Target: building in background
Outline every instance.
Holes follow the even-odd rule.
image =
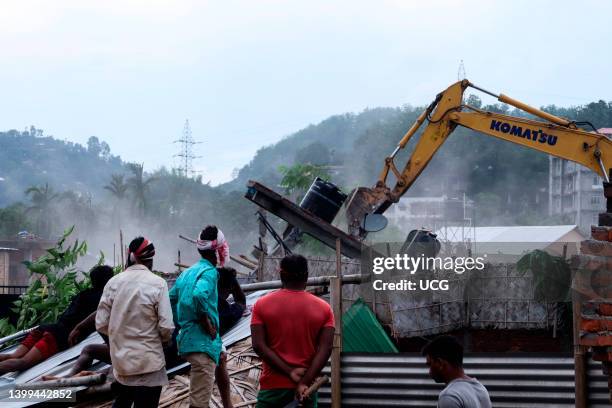
[[[606,205],[603,193],[603,179],[589,169],[570,161],[551,156],[549,160],[549,216],[566,216],[566,221],[577,225],[580,232],[586,236],[590,236],[591,225],[598,225],[598,213],[606,211]],[[598,132],[612,138],[612,128],[600,128]]]
[[[472,234],[469,238],[469,250],[471,254],[477,255],[488,254],[487,261],[495,263],[499,262],[514,263],[523,255],[536,249],[543,250],[553,255],[569,257],[579,252],[579,244],[587,237],[581,233],[576,225],[548,225],[544,226],[495,226],[477,227],[471,230]],[[450,239],[449,244],[465,244],[466,239]],[[440,235],[443,231],[437,230],[436,234]]]
[[[32,261],[45,254],[47,249],[54,246],[54,242],[42,239],[33,236],[23,237],[19,236],[12,239],[0,240],[0,294],[4,294],[13,291],[13,287],[19,287],[28,286],[30,279],[30,275],[23,261]]]
[[[475,226],[473,201],[466,198],[465,194],[461,194],[459,198],[450,198],[446,196],[432,197],[402,197],[397,204],[389,208],[385,215],[392,224],[407,232],[416,229],[424,229],[432,231],[438,231],[438,238],[442,241],[464,241],[474,234],[472,230]]]

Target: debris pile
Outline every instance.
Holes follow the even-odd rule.
[[[250,337],[229,347],[227,353],[227,367],[230,379],[231,395],[233,407],[255,408],[261,366],[261,360],[252,349]],[[189,373],[172,376],[168,384],[163,388],[158,408],[188,408],[190,403],[189,396]],[[79,404],[77,408],[111,408],[113,403],[111,395],[105,401],[100,400]],[[210,406],[216,408],[223,407],[217,387],[215,386]]]

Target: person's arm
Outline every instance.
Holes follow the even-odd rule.
[[[311,385],[324,367],[331,354],[333,343],[335,328],[333,327],[323,327],[319,336],[316,353],[315,354],[310,365],[298,385],[298,387],[303,386],[307,388]]]
[[[212,278],[210,273],[205,272],[197,281],[194,289],[193,296],[194,301],[196,304],[196,309],[199,315],[202,316],[206,315],[208,312],[208,303],[210,297],[216,289],[217,284],[216,279]]]
[[[177,306],[179,297],[179,291],[176,280],[173,286],[169,292],[169,298],[174,324],[177,327],[179,327],[178,320]]]
[[[193,298],[196,305],[196,310],[202,326],[205,332],[207,332],[214,340],[218,334],[218,327],[216,327],[217,322],[213,321],[208,312],[209,310],[208,303],[210,298],[217,289],[217,274],[212,274],[207,271],[200,277],[196,283],[193,294]]]
[[[335,330],[335,321],[333,312],[330,306],[326,304],[326,311],[327,317],[319,333],[316,352],[306,372],[298,384],[296,391],[297,396],[300,400],[304,398],[304,394],[308,387],[312,384],[323,368],[331,355]]]
[[[166,344],[170,342],[175,327],[173,321],[172,305],[171,305],[166,282],[164,282],[159,293],[158,306],[158,324],[160,336],[162,343]]]
[[[230,259],[229,256],[229,245],[226,240],[223,244],[217,251],[218,257],[219,257],[218,261],[218,265],[222,267],[225,266],[226,262]]]
[[[96,328],[95,324],[96,316],[96,310],[87,317],[75,326],[73,330],[69,333],[68,342],[71,346],[79,342],[82,337],[84,333],[92,333]]]
[[[108,328],[112,306],[113,301],[112,297],[110,293],[110,285],[107,283],[104,289],[102,296],[98,305],[97,311],[95,315],[95,322],[96,330],[103,334],[108,335]]]
[[[261,359],[278,371],[285,374],[297,383],[305,372],[305,369],[300,367],[294,367],[288,364],[272,349],[267,345],[265,331],[265,326],[261,324],[251,325],[251,331],[252,345],[255,352]]]
[[[232,295],[235,303],[237,303],[243,306],[244,307],[246,307],[246,297],[241,287],[237,280],[234,280],[234,282],[232,290]]]

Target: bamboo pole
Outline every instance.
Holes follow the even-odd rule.
[[[188,265],[180,263],[174,263],[174,266],[185,269],[190,268],[190,265]],[[240,275],[248,276],[248,274],[240,271],[236,271],[237,274]]]
[[[106,379],[106,374],[94,374],[94,375],[75,377],[63,378],[47,381],[39,381],[26,383],[16,384],[15,388],[27,390],[34,389],[46,389],[66,387],[71,387],[87,385],[96,385],[104,383]]]
[[[230,255],[230,259],[235,262],[247,268],[254,270],[258,267],[257,266],[247,259],[245,259],[237,257]],[[197,241],[191,238],[185,236],[179,233],[178,237],[182,239],[195,244]]]
[[[342,339],[341,296],[342,291],[341,282],[341,278],[335,277],[330,277],[330,299],[334,315],[335,325],[335,330],[331,358],[331,408],[341,408],[341,361]]]
[[[329,377],[325,375],[316,379],[314,383],[307,389],[304,395],[306,397],[308,397],[315,392],[319,390],[318,389],[329,381]]]
[[[125,267],[124,251],[123,236],[122,230],[120,228],[120,243],[121,261],[121,268],[124,269]]]
[[[274,281],[267,281],[240,285],[244,292],[250,291],[251,292],[259,290],[278,289],[282,287],[282,283],[279,279]],[[335,276],[322,276],[320,277],[312,277],[307,279],[307,286],[326,286],[331,285],[331,279],[339,279]],[[343,283],[348,284],[360,284],[368,277],[358,274],[352,275],[345,275],[341,278]]]
[[[192,243],[195,244],[196,244],[197,241],[191,238],[184,236],[180,234],[177,236],[182,239]]]
[[[111,382],[107,382],[99,385],[94,385],[89,387],[81,392],[83,396],[92,396],[102,394],[110,393],[111,391]]]
[[[230,259],[235,262],[249,269],[254,270],[257,268],[257,265],[253,264],[246,260],[242,258],[231,256],[233,255],[230,255]]]
[[[30,332],[38,328],[38,325],[31,328],[25,329],[7,336],[0,338],[0,346],[1,346],[13,340],[19,339],[24,337]]]
[[[265,253],[262,251],[260,255],[258,267],[257,266],[256,272],[257,276],[256,277],[258,282],[263,282],[264,275],[264,269],[263,271],[265,260]]]

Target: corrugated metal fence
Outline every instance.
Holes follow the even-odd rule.
[[[569,355],[549,354],[476,353],[465,356],[464,363],[466,374],[475,377],[485,385],[489,391],[493,406],[497,408],[574,407],[574,376],[573,357]],[[343,355],[342,380],[342,407],[436,407],[437,396],[443,387],[429,378],[423,357],[414,353],[403,353],[399,354],[347,354]],[[591,362],[588,370],[589,380],[589,399],[591,408],[610,407],[607,380],[602,373],[600,363]],[[330,404],[330,388],[327,386],[320,391],[320,405],[327,408]]]

